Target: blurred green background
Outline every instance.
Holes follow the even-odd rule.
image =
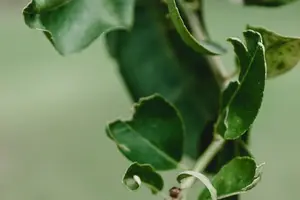
[[[94,200],[121,199],[142,200],[161,199],[152,196],[144,189],[135,193],[128,192],[120,182],[121,177],[129,162],[120,155],[115,146],[105,135],[104,128],[106,123],[120,117],[127,118],[131,112],[131,103],[114,61],[110,59],[103,47],[103,39],[99,39],[89,48],[81,53],[66,57],[61,57],[40,32],[31,30],[24,25],[21,13],[22,8],[27,2],[23,0],[0,0],[0,7],[0,196],[0,200]],[[251,148],[259,162],[266,162],[263,179],[259,186],[243,197],[244,200],[257,199],[298,199],[297,185],[300,178],[299,134],[300,92],[300,65],[289,73],[281,77],[268,81],[263,106],[252,133]],[[300,36],[299,16],[300,2],[277,9],[251,8],[244,8],[224,0],[206,0],[207,20],[211,34],[218,41],[230,48],[225,39],[231,36],[240,36],[247,24],[265,26],[270,29],[289,36]],[[233,52],[222,57],[227,66],[233,66]],[[170,187],[176,182],[168,172],[169,182],[166,187]],[[197,187],[193,193],[198,194]]]

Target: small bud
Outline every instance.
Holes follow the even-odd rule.
[[[181,189],[177,187],[173,187],[169,190],[169,194],[171,198],[175,199],[179,199],[181,193]]]

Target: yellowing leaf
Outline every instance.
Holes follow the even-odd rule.
[[[300,38],[286,37],[270,31],[266,29],[256,27],[248,26],[248,28],[256,31],[260,33],[262,37],[265,48],[266,59],[267,65],[267,74],[269,78],[275,77],[285,73],[292,69],[296,66],[300,59]]]

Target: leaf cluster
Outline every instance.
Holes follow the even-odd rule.
[[[236,72],[234,76],[225,76],[220,73],[216,60],[230,49],[226,49],[210,39],[204,23],[203,0],[195,0],[188,2],[181,0],[68,0],[32,0],[23,10],[24,22],[32,29],[41,30],[60,54],[65,55],[81,51],[94,42],[100,35],[104,35],[109,53],[117,61],[121,75],[135,104],[132,120],[117,120],[108,124],[106,128],[107,135],[115,144],[118,150],[132,163],[126,171],[122,181],[129,190],[136,190],[144,183],[154,195],[161,193],[165,184],[160,172],[178,168],[184,171],[176,177],[181,186],[178,191],[186,189],[192,185],[197,178],[207,187],[199,195],[198,200],[217,199],[227,199],[245,192],[255,187],[261,177],[261,166],[257,164],[247,146],[250,131],[262,105],[266,80],[284,74],[294,68],[300,59],[300,38],[286,37],[265,28],[248,25],[243,33],[244,40],[229,37],[228,42],[232,45],[236,60]],[[296,0],[243,0],[244,6],[262,6],[273,8],[294,2]],[[182,162],[184,155],[196,160],[194,168]],[[213,179],[208,179],[204,172],[213,173]],[[186,197],[179,195],[178,199]],[[173,199],[173,195],[168,196]]]

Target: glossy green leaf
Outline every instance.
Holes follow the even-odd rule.
[[[244,0],[244,3],[247,5],[253,5],[264,6],[275,7],[280,6],[291,3],[296,1],[298,0]]]
[[[145,164],[143,164],[133,163],[127,170],[124,175],[123,179],[123,183],[128,189],[133,191],[138,189],[141,185],[142,183],[144,184],[155,194],[163,189],[164,184],[163,179],[160,174],[159,174],[153,169],[151,165]]]
[[[196,52],[205,54],[214,55],[222,54],[226,52],[225,49],[220,46],[208,41],[197,41],[197,40],[189,31],[184,23],[184,22],[178,9],[176,4],[176,0],[166,0],[168,5],[169,11],[169,15],[175,26],[175,27],[182,38],[186,43],[187,44],[196,51]]]
[[[190,48],[184,43],[174,27],[172,21],[165,16],[168,11],[168,7],[159,0],[153,0],[151,1],[144,1],[136,6],[134,26],[130,32],[120,31],[115,31],[108,34],[107,39],[108,48],[111,54],[116,60],[123,79],[134,101],[142,97],[158,93],[171,102],[177,107],[181,114],[186,128],[185,147],[185,153],[194,159],[198,157],[200,148],[198,144],[202,133],[207,123],[214,121],[218,113],[218,109],[220,90],[216,81],[209,67],[207,60]]]
[[[216,190],[208,178],[204,175],[198,172],[192,171],[187,171],[180,173],[177,178],[177,181],[181,184],[184,179],[187,180],[189,178],[193,177],[197,179],[204,184],[208,191],[212,200],[217,200],[217,192]],[[183,188],[185,188],[184,186],[183,184]]]
[[[43,31],[59,53],[64,54],[68,54],[80,51],[88,46],[103,33],[107,32],[114,29],[126,29],[131,26],[133,19],[133,9],[135,0],[32,0],[23,11],[24,18],[27,25],[31,28]]]
[[[300,59],[300,38],[286,37],[280,35],[263,28],[249,26],[246,28],[254,30],[260,33],[262,37],[265,48],[266,59],[267,65],[267,74],[269,78],[275,77],[285,73],[292,69],[296,66]]]
[[[262,102],[266,76],[266,71],[265,52],[260,33],[250,30],[244,32],[245,42],[246,40],[246,47],[239,39],[233,38],[228,39],[234,47],[235,52],[239,61],[240,69],[238,80],[230,83],[226,90],[224,91],[223,95],[221,112],[217,124],[217,132],[222,135],[226,139],[236,139],[242,136],[250,127],[254,121],[259,111]]]
[[[135,112],[131,121],[123,121],[119,120],[109,124],[106,130],[108,135],[117,145],[119,149],[129,160],[143,164],[150,164],[157,170],[166,170],[176,168],[181,160],[183,152],[183,139],[184,131],[181,119],[176,109],[159,95],[155,95],[142,99],[134,106]]]
[[[214,176],[212,180],[212,184],[217,191],[218,199],[220,199],[234,195],[239,194],[244,192],[242,191],[250,190],[256,182],[258,177],[256,173],[257,166],[255,162],[252,158],[246,157],[237,157],[228,163]],[[209,191],[206,188],[200,195],[198,199],[201,200],[211,200]]]

